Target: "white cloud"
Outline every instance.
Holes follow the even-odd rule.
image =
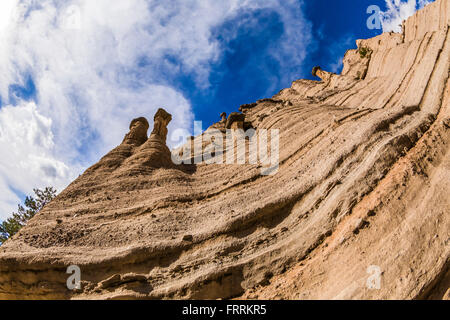
[[[54,186],[58,188],[64,187],[68,179],[73,179],[76,168],[71,169],[63,162],[54,157],[53,152],[55,148],[54,137],[51,130],[52,120],[43,116],[39,113],[35,104],[31,102],[19,105],[15,107],[7,106],[0,109],[0,148],[1,152],[0,163],[0,219],[5,218],[17,206],[18,198],[13,189],[31,194],[34,186]]]
[[[401,0],[385,0],[387,9],[386,11],[381,13],[382,23],[383,32],[388,32],[392,31],[397,32],[401,32],[402,30],[401,26],[403,21],[414,14],[417,10],[434,1],[422,0],[409,0],[405,1]]]
[[[4,105],[0,107],[0,153],[0,215],[19,202],[13,190],[28,193],[35,187],[56,186],[60,190],[86,167],[91,164],[121,141],[132,117],[145,116],[150,120],[158,107],[165,107],[173,116],[171,128],[190,129],[194,117],[190,103],[178,90],[170,86],[170,81],[182,73],[194,77],[198,88],[208,89],[210,66],[221,57],[219,45],[211,36],[212,30],[244,9],[270,8],[278,12],[285,25],[282,44],[284,55],[274,52],[281,62],[285,61],[285,55],[291,56],[291,61],[300,64],[306,55],[306,48],[310,40],[308,25],[302,17],[301,4],[293,0],[231,0],[227,1],[205,0],[181,0],[163,1],[141,0],[114,1],[106,0],[0,0],[0,97]],[[25,85],[27,75],[32,77],[36,90],[36,104],[9,100],[11,85]]]

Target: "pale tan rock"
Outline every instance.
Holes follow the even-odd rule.
[[[330,82],[333,75],[333,74],[324,70],[323,70],[318,66],[316,67],[314,67],[312,71],[313,76],[317,76],[318,77],[323,81],[328,83],[329,82]]]

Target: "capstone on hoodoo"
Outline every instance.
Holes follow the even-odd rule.
[[[327,82],[328,82],[331,80],[333,73],[332,73],[322,70],[320,66],[315,66],[312,71],[312,75],[315,76],[319,77],[322,81]]]
[[[141,117],[139,118],[133,119],[130,125],[129,129],[130,129],[129,133],[127,133],[123,141],[123,144],[140,145],[141,145],[146,142],[147,138],[148,140],[147,134],[148,128],[149,130],[149,124],[145,117]]]

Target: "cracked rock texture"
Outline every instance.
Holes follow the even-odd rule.
[[[262,176],[259,165],[174,165],[165,142],[170,115],[160,110],[151,136],[147,140],[148,121],[142,118],[134,120],[124,141],[76,180],[12,239],[0,248],[0,299],[199,299],[234,298],[257,299],[449,299],[450,161],[450,94],[449,89],[450,41],[449,37],[450,5],[449,0],[437,0],[405,21],[403,34],[387,33],[371,39],[357,41],[358,49],[346,52],[343,73],[338,75],[321,71],[322,81],[298,80],[275,96],[241,108],[244,116],[233,116],[235,128],[280,129],[280,166],[276,175]],[[68,291],[66,268],[77,264],[81,269],[82,289]],[[379,289],[368,288],[370,266],[377,266],[381,272]],[[226,132],[224,119],[211,127]]]

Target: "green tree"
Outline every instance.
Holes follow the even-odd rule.
[[[18,204],[18,210],[16,213],[12,213],[12,216],[5,221],[0,224],[0,245],[13,236],[32,218],[56,197],[57,191],[52,187],[46,187],[44,190],[34,189],[35,197],[31,196],[27,196],[24,202],[24,205]]]

